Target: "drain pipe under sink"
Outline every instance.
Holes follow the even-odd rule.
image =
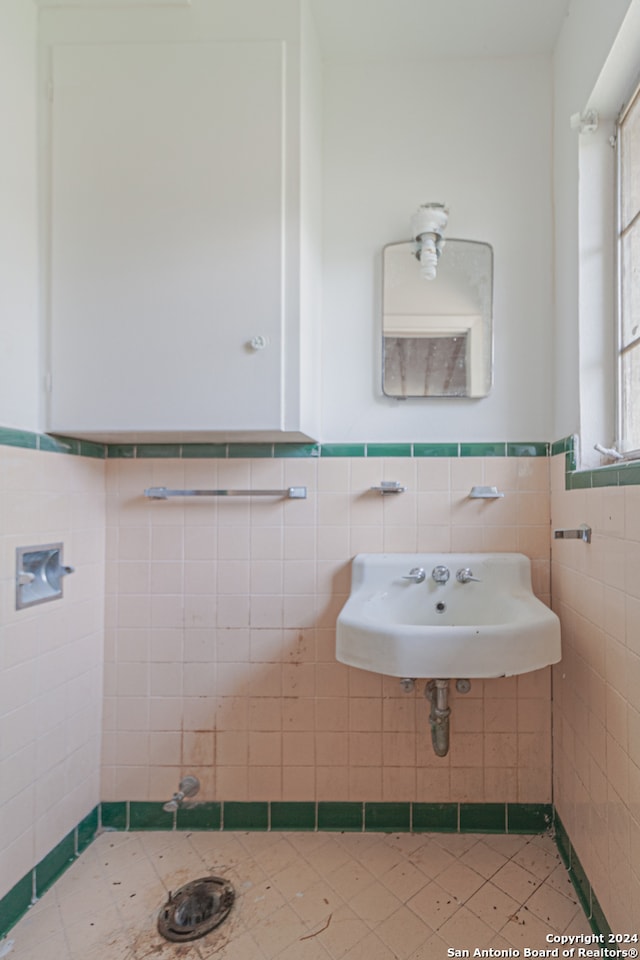
[[[449,750],[450,715],[451,710],[448,705],[449,679],[433,679],[428,681],[425,687],[424,696],[431,704],[429,719],[433,749],[436,755],[440,757],[446,756]]]

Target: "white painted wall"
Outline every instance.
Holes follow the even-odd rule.
[[[548,440],[553,422],[550,367],[552,308],[550,77],[549,63],[544,57],[397,63],[325,63],[323,249],[322,370],[322,440]],[[380,385],[380,256],[385,243],[407,238],[410,217],[421,201],[444,200],[451,206],[450,235],[492,242],[495,253],[495,386],[487,399],[397,402],[382,396]],[[49,42],[196,40],[216,36],[246,35],[248,23],[253,36],[275,35],[298,39],[299,9],[296,0],[269,3],[269,12],[258,2],[251,17],[228,0],[213,5],[197,0],[190,6],[163,9],[152,6],[116,10],[64,8],[41,9],[41,54],[45,64]],[[33,412],[28,423],[36,425],[38,383],[36,307],[36,283],[34,277],[30,335],[22,348],[31,380],[27,390]],[[19,86],[35,110],[35,64],[30,83]],[[5,389],[22,414],[23,408],[14,378]],[[17,415],[0,411],[0,423],[18,425]],[[35,138],[25,150],[27,171],[35,153]],[[35,273],[35,226],[31,266]],[[305,266],[307,278],[314,273],[309,259]],[[35,219],[35,195],[30,208]]]
[[[605,5],[598,0],[574,0],[559,36],[554,55],[554,116],[555,298],[556,323],[553,350],[555,370],[555,411],[553,436],[559,438],[577,431],[581,434],[584,466],[599,462],[591,447],[596,440],[609,444],[613,441],[613,385],[611,376],[598,361],[598,357],[612,351],[614,314],[613,289],[613,257],[604,262],[597,249],[601,238],[612,241],[611,220],[613,213],[613,157],[607,142],[611,122],[621,104],[622,92],[637,73],[638,0],[613,0]],[[601,129],[591,140],[570,128],[570,116],[591,106],[600,112]],[[579,191],[580,177],[586,188],[580,203]]]
[[[325,63],[323,367],[323,439],[335,441],[415,441],[548,440],[552,429],[552,307],[551,88],[550,61],[537,58],[354,63],[338,61]],[[495,356],[494,386],[488,398],[478,400],[392,400],[382,396],[380,382],[381,250],[386,243],[409,239],[410,218],[420,202],[443,201],[450,206],[449,236],[490,242],[494,248],[494,310]]]
[[[586,106],[626,12],[637,7],[637,0],[574,0],[559,37],[552,70],[545,58],[380,62],[331,61],[324,64],[324,184],[322,440],[413,440],[550,439],[581,429],[578,345],[578,144],[567,117]],[[408,238],[408,221],[417,204],[430,200],[445,200],[451,207],[450,234],[492,242],[495,253],[495,369],[493,390],[488,398],[474,401],[391,401],[380,391],[380,256],[385,243]],[[0,154],[3,215],[0,219],[0,307],[2,347],[0,351],[0,425],[39,429],[39,408],[36,135],[36,6],[28,0],[5,0],[0,8],[0,100],[8,150]],[[42,8],[42,59],[48,42],[81,42],[99,37],[110,42],[175,38],[194,41],[212,33],[232,37],[245,33],[249,22],[254,36],[297,36],[299,8],[296,0],[254,4],[252,16],[231,0],[211,4],[195,0],[190,7],[107,9]],[[553,183],[550,108],[553,88]]]
[[[2,148],[0,152],[0,426],[32,430],[39,429],[39,377],[36,150],[37,136],[37,10],[31,0],[2,0],[0,7],[0,119],[2,131]]]

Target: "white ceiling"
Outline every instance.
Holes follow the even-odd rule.
[[[328,59],[422,59],[426,57],[494,57],[547,55],[551,53],[571,0],[311,0],[324,57]]]

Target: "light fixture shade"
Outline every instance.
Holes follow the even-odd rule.
[[[448,222],[448,208],[443,203],[428,203],[420,206],[412,218],[412,235],[416,244],[415,254],[421,265],[421,275],[426,279],[435,280],[438,260],[444,243],[443,234]]]

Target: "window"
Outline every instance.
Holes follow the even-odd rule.
[[[618,152],[618,203],[619,325],[618,348],[618,450],[625,456],[640,456],[640,88],[638,88],[618,122],[617,136]]]

